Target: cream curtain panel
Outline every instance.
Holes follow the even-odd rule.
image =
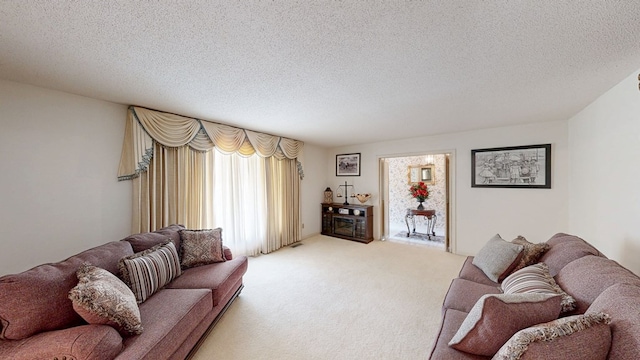
[[[178,223],[192,229],[211,228],[213,221],[212,207],[213,167],[213,152],[204,152],[196,151],[186,145],[176,148],[167,148],[155,142],[153,149],[154,155],[148,166],[147,171],[141,172],[133,181],[133,214],[132,229],[133,233],[152,231],[168,225]]]
[[[296,159],[297,170],[301,179],[304,175],[301,161],[304,143],[300,141],[247,130],[221,124],[143,108],[131,106],[128,113],[124,142],[118,174],[118,180],[127,180],[135,178],[147,169],[150,159],[153,155],[153,141],[157,142],[166,147],[176,147],[187,146],[198,151],[209,151],[215,147],[224,154],[236,153],[245,156],[257,155],[264,158],[273,157],[280,159]]]
[[[189,229],[223,227],[225,242],[238,254],[253,255],[270,252],[300,240],[300,180],[304,177],[300,160],[304,144],[299,141],[137,107],[130,107],[125,130],[125,137],[118,174],[119,180],[133,180],[133,232],[147,232],[174,223],[184,224]]]

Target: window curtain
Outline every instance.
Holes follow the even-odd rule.
[[[265,161],[257,156],[243,157],[236,154],[223,154],[214,150],[214,188],[213,203],[214,223],[223,229],[223,235],[224,243],[239,254],[250,255],[256,255],[262,252],[262,244],[267,237],[267,226],[268,220],[265,170]]]
[[[208,228],[212,226],[213,153],[196,151],[187,146],[183,146],[176,148],[167,148],[156,142],[153,146],[153,157],[149,162],[147,171],[141,172],[138,177],[133,179],[133,212],[132,233],[152,231],[168,225],[178,223],[192,229]]]
[[[303,143],[295,140],[137,107],[129,107],[121,160],[118,172],[118,180],[133,180],[133,232],[151,231],[173,223],[180,223],[189,228],[204,228],[223,227],[223,240],[235,253],[251,255],[266,253],[299,240],[300,236],[300,212],[299,197],[300,181],[303,177],[302,159]]]
[[[300,184],[295,161],[288,159],[279,160],[272,157],[265,159],[267,206],[267,211],[270,215],[268,219],[267,228],[267,236],[262,249],[262,253],[268,253],[295,242],[299,240],[301,235],[300,232],[301,215],[299,206],[290,206],[290,204],[299,204],[300,200]]]

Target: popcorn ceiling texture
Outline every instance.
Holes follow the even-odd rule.
[[[229,124],[327,146],[336,146],[525,123],[568,119],[638,68],[640,28],[636,1],[424,1],[256,1],[78,1],[0,0],[0,78],[124,104],[133,104]]]

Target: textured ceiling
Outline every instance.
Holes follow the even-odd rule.
[[[133,104],[285,136],[324,146],[336,146],[516,124],[567,119],[640,67],[640,2],[635,0],[617,1],[560,1],[554,0],[504,1],[291,1],[204,1],[0,0],[0,78],[124,104]]]

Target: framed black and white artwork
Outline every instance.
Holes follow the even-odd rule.
[[[512,147],[492,148],[471,150],[472,180],[472,187],[532,188],[551,189],[551,144],[542,144],[540,145],[516,146]]]
[[[360,153],[353,153],[349,154],[340,154],[336,155],[336,176],[360,176]]]

